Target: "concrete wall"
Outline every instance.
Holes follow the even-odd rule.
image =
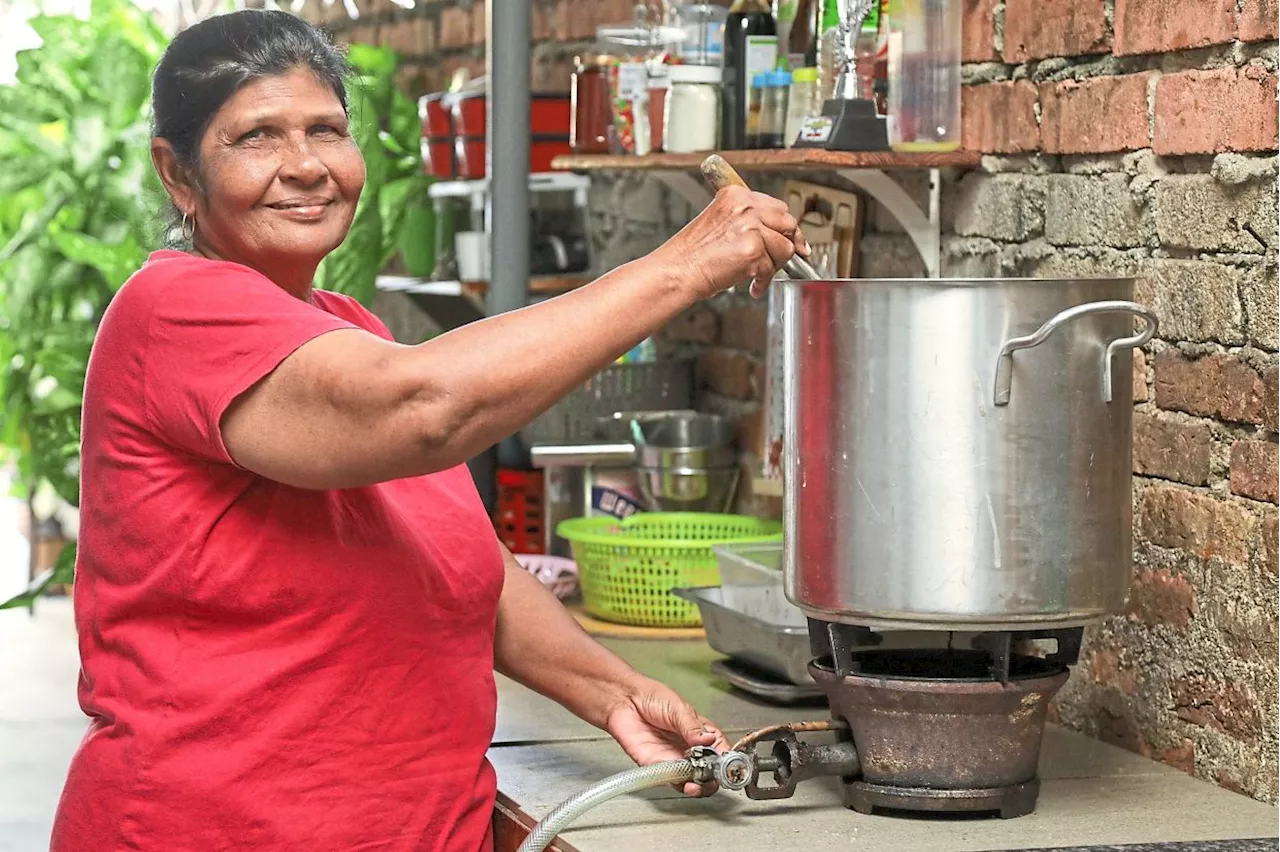
[[[1060,722],[1265,801],[1277,799],[1277,223],[1276,0],[965,0],[965,145],[989,154],[979,169],[949,181],[944,190],[944,265],[947,275],[1137,275],[1139,298],[1162,316],[1160,335],[1137,358],[1135,373],[1135,567],[1130,610],[1091,629],[1083,659],[1054,709]],[[705,406],[742,415],[747,440],[760,429],[758,401],[763,389],[764,306],[739,295],[726,295],[691,310],[663,332],[665,348],[698,358]],[[420,92],[439,87],[455,67],[483,68],[483,3],[422,3],[412,14],[376,0],[349,37],[392,44],[412,59],[402,82]],[[597,258],[604,267],[642,255],[680,227],[693,211],[650,178],[599,177],[591,194]],[[628,19],[630,2],[535,2],[537,86],[564,89],[573,50],[599,25]],[[919,276],[923,267],[892,219],[873,209],[862,244],[862,275]],[[753,501],[754,511],[777,512],[776,502]],[[913,192],[924,191],[918,176],[904,175]]]

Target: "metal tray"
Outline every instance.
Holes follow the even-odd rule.
[[[771,595],[767,604],[763,599],[771,590],[768,586],[739,588],[734,590],[734,606],[728,606],[721,587],[674,589],[671,593],[698,605],[709,644],[718,652],[785,679],[793,684],[808,686],[814,683],[808,672],[808,664],[812,657],[807,626],[782,623],[790,616],[780,616],[775,619],[762,618],[769,605],[780,611],[782,605],[794,608],[783,597],[780,602]],[[751,615],[743,611],[739,604],[758,589],[762,599]]]
[[[730,685],[755,697],[770,703],[787,705],[805,703],[826,703],[821,689],[815,684],[799,685],[784,681],[750,668],[745,664],[735,659],[721,659],[710,663],[710,669],[713,675],[725,679]]]

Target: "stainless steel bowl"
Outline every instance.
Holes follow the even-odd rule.
[[[641,435],[637,436],[636,464],[643,468],[676,468],[703,469],[726,468],[735,465],[736,456],[733,446],[735,426],[731,420],[717,415],[691,412],[672,412],[668,414],[639,418]]]
[[[740,474],[737,466],[710,469],[637,467],[636,471],[642,494],[650,511],[727,512],[734,498]]]

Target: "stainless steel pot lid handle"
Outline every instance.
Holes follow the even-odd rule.
[[[1015,351],[1036,346],[1044,342],[1055,330],[1066,323],[1083,316],[1101,313],[1129,313],[1142,317],[1146,327],[1138,334],[1112,341],[1107,346],[1103,361],[1103,401],[1110,404],[1113,397],[1112,360],[1116,351],[1144,346],[1154,335],[1158,326],[1158,318],[1149,308],[1133,302],[1120,300],[1111,300],[1088,303],[1063,310],[1047,321],[1033,334],[1008,340],[1002,347],[998,358],[995,381],[994,406],[1004,406],[1009,403],[1011,392],[1013,360],[1012,355]]]

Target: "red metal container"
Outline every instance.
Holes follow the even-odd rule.
[[[457,174],[453,148],[453,122],[448,103],[449,97],[446,93],[433,93],[419,99],[419,113],[422,124],[422,153],[426,172],[442,179],[453,179]]]
[[[457,166],[457,176],[462,179],[479,179],[485,177],[485,137],[460,137],[455,140],[453,151]],[[534,137],[531,142],[530,159],[530,173],[542,173],[552,171],[552,160],[557,156],[571,153],[568,136],[552,136],[550,137]]]
[[[570,132],[572,105],[570,94],[533,93],[531,97],[531,133],[535,136],[563,136],[567,138]],[[486,94],[479,92],[460,96],[453,102],[451,110],[455,134],[465,137],[483,137],[486,133]]]

